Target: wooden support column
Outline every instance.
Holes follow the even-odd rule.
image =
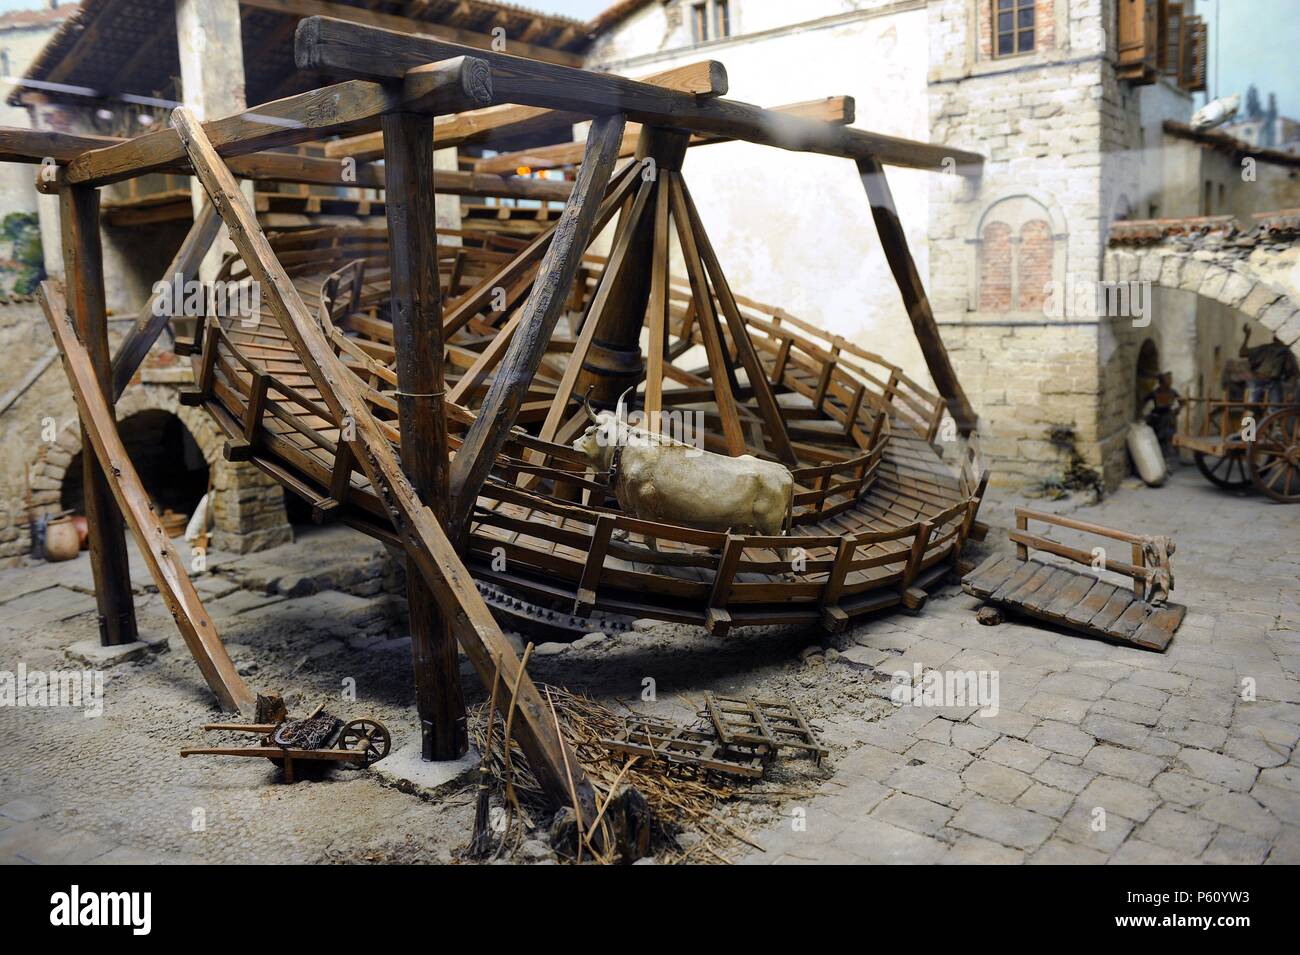
[[[387,177],[386,204],[389,238],[392,315],[397,378],[402,467],[420,499],[427,503],[445,528],[448,522],[448,447],[444,402],[443,333],[437,255],[433,152],[433,116],[398,112],[382,117]],[[456,639],[418,567],[408,555],[406,571],[415,685],[424,760],[458,759],[468,748],[464,699],[460,680]]]
[[[978,420],[961,386],[941,338],[923,283],[909,249],[889,185],[880,162],[869,157],[857,160],[857,167],[870,203],[872,213],[884,252],[898,286],[928,368],[937,389],[946,402],[960,432],[965,436],[974,430]]]
[[[99,230],[99,190],[73,186],[60,189],[62,245],[67,288],[67,307],[77,334],[86,349],[101,391],[112,395],[112,378],[108,339],[101,241]],[[131,643],[138,640],[122,514],[113,496],[101,465],[93,451],[90,437],[84,422],[81,429],[84,496],[91,558],[102,645],[109,646]]]
[[[598,322],[592,333],[592,343],[573,392],[581,397],[592,387],[592,399],[610,408],[626,388],[641,379],[640,335],[649,301],[652,271],[645,264],[652,262],[655,229],[654,216],[642,216],[627,223],[630,234],[620,239],[626,250],[618,264],[611,258],[608,266],[616,270],[608,279],[609,290],[599,315],[593,311],[587,318]],[[689,132],[659,127],[643,127],[637,147],[636,161],[652,160],[657,189],[666,188],[666,174],[681,169],[689,140]],[[624,214],[630,216],[632,210],[628,205]]]

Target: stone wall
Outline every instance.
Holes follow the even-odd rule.
[[[60,362],[56,359],[0,419],[0,567],[15,564],[31,551],[28,514],[57,514],[65,473],[82,447],[75,403]],[[204,411],[179,404],[179,388],[193,380],[188,365],[157,348],[116,406],[119,421],[145,410],[162,410],[177,416],[193,437],[212,473],[214,525],[211,546],[218,550],[240,553],[272,547],[292,540],[292,530],[286,519],[282,489],[250,464],[225,462],[221,452],[225,441]],[[32,298],[0,301],[0,350],[6,357],[0,369],[0,393],[10,390],[53,345],[40,305]],[[126,323],[110,322],[110,347],[115,351]]]

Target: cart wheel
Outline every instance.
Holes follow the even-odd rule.
[[[388,755],[391,743],[390,733],[383,724],[373,718],[360,718],[348,722],[341,732],[337,744],[339,748],[356,749],[364,739],[369,738],[362,766],[368,766]]]
[[[1218,456],[1198,451],[1193,453],[1196,466],[1207,479],[1219,487],[1231,490],[1242,490],[1250,486],[1252,482],[1244,454],[1240,453]]]
[[[1255,442],[1251,443],[1249,454],[1250,475],[1256,487],[1275,500],[1286,503],[1300,502],[1300,406],[1280,410],[1267,416],[1259,424]]]

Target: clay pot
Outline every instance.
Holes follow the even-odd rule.
[[[56,562],[68,560],[76,557],[80,549],[80,541],[77,529],[71,518],[60,518],[49,523],[46,528],[45,547],[45,555],[48,562]]]
[[[71,519],[78,533],[79,545],[80,550],[88,550],[88,527],[87,518],[82,515],[75,515]]]

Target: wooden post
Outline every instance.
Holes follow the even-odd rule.
[[[443,334],[437,255],[433,160],[433,116],[398,112],[382,117],[387,176],[386,205],[389,236],[392,315],[397,377],[402,467],[419,497],[428,504],[445,528],[448,521],[448,447],[444,403]],[[422,759],[447,760],[459,758],[468,748],[465,711],[456,641],[417,565],[407,557],[407,590],[417,707],[421,728]]]
[[[857,161],[857,167],[868,198],[883,249],[900,291],[917,339],[937,389],[946,402],[960,432],[964,435],[974,431],[978,420],[961,386],[941,338],[925,289],[910,251],[882,165],[875,158],[862,158]]]
[[[642,215],[637,220],[624,220],[619,239],[626,251],[617,265],[611,256],[608,267],[613,271],[604,282],[608,289],[600,314],[590,312],[587,320],[599,323],[592,331],[593,344],[583,362],[574,393],[583,396],[591,386],[593,400],[606,406],[612,405],[627,387],[639,381],[641,376],[640,335],[650,297],[652,270],[645,265],[652,261],[655,229],[655,215]],[[652,161],[657,190],[666,188],[666,173],[681,168],[690,137],[685,131],[643,126],[636,151],[636,162]]]
[[[65,187],[59,190],[63,254],[68,293],[67,306],[77,335],[87,350],[102,393],[113,394],[105,300],[102,252],[99,229],[99,190],[85,187]],[[135,642],[138,638],[122,516],[92,446],[84,421],[81,429],[84,496],[91,558],[102,645],[109,646]]]

